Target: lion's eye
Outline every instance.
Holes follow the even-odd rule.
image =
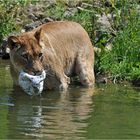
[[[44,53],[39,53],[39,58],[41,58],[43,54]]]
[[[23,53],[21,56],[26,60],[28,60],[28,54],[27,53]]]
[[[39,57],[40,61],[43,61],[43,53],[39,53]]]
[[[19,49],[21,47],[20,44],[15,44],[17,43],[13,44],[13,48],[15,48]]]

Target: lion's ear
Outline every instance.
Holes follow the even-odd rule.
[[[10,36],[8,39],[8,45],[11,50],[15,49],[19,49],[20,47],[20,45],[18,37],[14,36]]]
[[[43,30],[41,30],[41,27],[40,29],[36,31],[34,35],[40,47],[43,49],[45,45],[44,43],[48,40],[47,39],[45,35],[44,34]],[[44,41],[45,39],[45,42]]]
[[[37,41],[39,42],[41,33],[41,27],[40,29],[36,31],[34,35]]]

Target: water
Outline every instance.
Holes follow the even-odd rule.
[[[56,91],[44,92],[41,97],[37,96],[32,98],[24,93],[20,88],[14,89],[12,85],[12,81],[9,70],[10,66],[9,61],[0,61],[0,139],[62,139],[72,139],[76,140],[95,139],[104,139],[102,138],[111,139],[140,139],[140,89],[125,85],[96,85],[95,89],[87,89],[80,87],[76,86],[70,87],[68,93],[60,93]]]

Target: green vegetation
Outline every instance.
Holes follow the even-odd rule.
[[[131,1],[121,0],[123,1],[116,2],[114,5],[114,9],[115,13],[121,12],[118,16],[116,13],[117,18],[114,20],[115,29],[114,27],[116,33],[113,42],[112,41],[113,45],[112,51],[108,51],[108,52],[103,48],[101,53],[99,54],[98,55],[96,63],[98,73],[105,73],[109,75],[111,79],[115,81],[126,80],[132,81],[140,78],[140,51],[140,26],[139,11],[137,3],[133,1],[133,4]]]
[[[17,26],[16,22],[16,18],[20,16],[24,7],[30,3],[30,0],[5,0],[7,1],[0,0],[0,44],[2,40],[2,39],[8,35],[10,33],[14,31],[19,31],[21,28],[21,26]]]
[[[129,80],[135,79],[140,77],[140,37],[139,39],[140,33],[140,29],[139,31],[140,25],[140,21],[137,20],[139,19],[132,19],[127,25],[126,27],[125,27],[117,33],[116,37],[113,42],[113,48],[111,52],[106,52],[104,51],[100,54],[98,62],[99,63],[100,71],[110,73],[113,79],[124,80],[124,79]]]
[[[50,17],[55,20],[70,20],[75,21],[79,23],[87,30],[94,45],[102,51],[100,53],[96,53],[96,57],[95,68],[96,75],[105,74],[115,82],[122,80],[127,80],[131,81],[136,79],[140,79],[140,37],[140,21],[139,17],[140,17],[139,13],[140,7],[138,0],[99,0],[101,1],[93,0],[81,0],[81,3],[88,3],[88,5],[84,6],[77,2],[78,6],[74,5],[73,7],[66,3],[66,1],[57,0],[56,4],[52,6],[48,6],[44,9],[43,13],[43,17]],[[35,5],[38,3],[41,4],[41,2],[37,1],[29,0],[31,1],[25,0],[15,0],[3,2],[0,0],[0,19],[1,17],[0,24],[0,43],[3,38],[13,31],[19,31],[23,27],[25,23],[29,23],[31,19],[27,19],[26,20],[24,16],[23,24],[17,26],[15,19],[24,12],[23,8],[27,7],[31,3]],[[102,28],[102,25],[98,21],[104,14],[107,18],[108,22],[110,26],[109,28]],[[108,44],[111,44],[112,48],[110,51],[106,49]]]

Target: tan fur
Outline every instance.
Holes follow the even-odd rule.
[[[11,36],[8,40],[10,48],[11,48],[10,55],[14,73],[13,76],[16,85],[18,80],[16,80],[20,71],[23,70],[31,74],[36,74],[44,69],[46,70],[47,74],[45,81],[44,87],[48,89],[58,88],[61,89],[66,89],[70,81],[70,77],[75,76],[73,75],[78,75],[81,83],[86,86],[90,86],[94,84],[95,79],[94,78],[94,53],[92,44],[86,31],[77,23],[64,21],[65,22],[51,22],[43,25],[29,32],[24,33],[19,36]],[[38,56],[43,52],[43,58]],[[25,60],[26,58],[27,56],[27,60]]]

